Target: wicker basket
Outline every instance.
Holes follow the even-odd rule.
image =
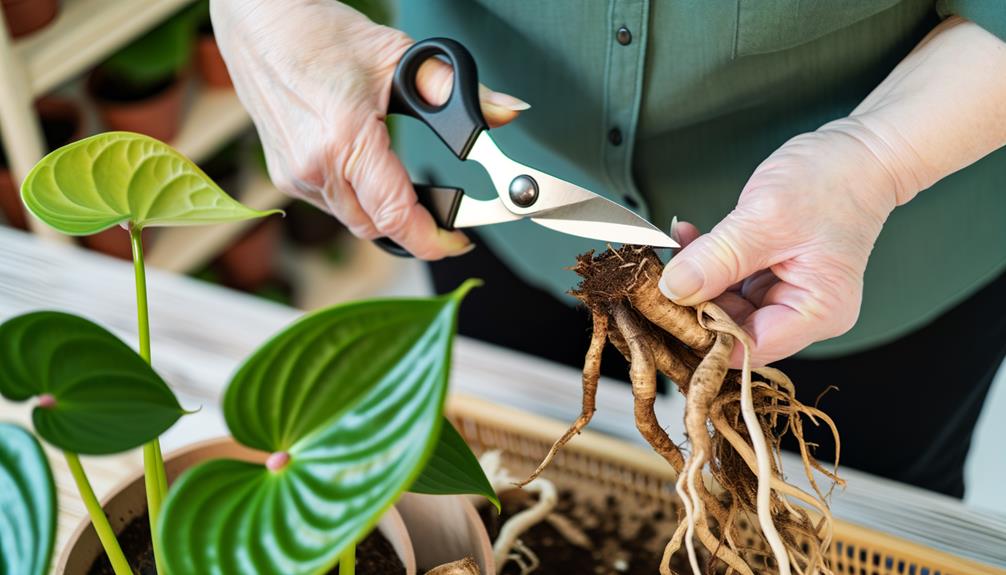
[[[545,474],[559,486],[588,485],[635,500],[640,505],[664,504],[675,515],[679,503],[673,488],[673,473],[661,457],[640,447],[603,435],[588,431],[569,443],[555,458]],[[1006,574],[1006,571],[960,558],[896,537],[855,525],[836,520],[834,542],[829,551],[831,567],[836,574],[861,575],[935,575]],[[448,406],[448,414],[464,437],[476,452],[497,448],[503,452],[505,465],[517,476],[531,472],[557,437],[565,431],[567,424],[465,396],[452,396]]]

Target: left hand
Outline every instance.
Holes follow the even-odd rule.
[[[685,247],[666,265],[660,285],[665,295],[681,305],[694,305],[711,299],[726,310],[753,338],[752,366],[760,366],[790,356],[814,342],[841,335],[857,322],[862,296],[863,276],[872,247],[897,200],[895,179],[866,143],[875,137],[862,124],[851,118],[831,123],[814,132],[792,138],[759,165],[743,189],[736,208],[707,234],[701,236],[693,225],[680,222],[674,232]],[[731,361],[732,368],[741,367],[741,351],[738,345]]]

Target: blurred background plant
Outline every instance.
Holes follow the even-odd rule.
[[[15,47],[28,46],[27,52],[65,51],[68,58],[77,58],[83,48],[91,64],[69,74],[38,99],[36,113],[45,136],[45,151],[101,131],[119,130],[140,132],[170,143],[192,159],[230,194],[259,209],[284,208],[289,216],[281,220],[192,230],[144,230],[150,266],[193,275],[203,280],[304,309],[313,309],[374,293],[412,293],[426,285],[421,264],[397,260],[352,237],[338,221],[312,205],[282,195],[270,184],[263,155],[251,122],[234,93],[226,67],[215,41],[207,0],[143,0],[125,13],[126,3],[41,0],[2,0],[3,13]],[[18,200],[18,175],[10,168],[0,144],[0,223],[25,230],[31,226]],[[123,230],[113,229],[76,241],[92,250],[123,259],[130,258],[129,236]],[[378,23],[392,23],[395,0],[353,0],[346,2]],[[96,45],[113,32],[123,39],[101,49],[77,46],[73,54],[67,36],[90,37]],[[83,3],[107,13],[87,14]]]

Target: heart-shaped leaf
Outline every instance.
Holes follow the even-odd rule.
[[[413,483],[432,452],[440,430],[457,308],[462,297],[476,282],[469,281],[449,296],[424,299],[366,301],[334,307],[306,316],[269,341],[246,361],[229,384],[223,403],[228,428],[240,443],[272,453],[266,466],[227,460],[206,462],[186,472],[172,488],[162,511],[158,532],[170,573],[321,573],[335,564],[341,552],[367,533],[396,498]]]
[[[0,423],[0,574],[43,575],[47,573],[55,539],[57,503],[53,478],[45,455],[36,439],[21,427],[12,424]]]
[[[103,328],[85,319],[66,313],[45,311],[16,316],[0,326],[0,395],[19,402],[35,396],[41,400],[33,412],[34,430],[48,442],[61,449],[76,453],[97,455],[121,452],[141,445],[157,437],[171,426],[184,412],[168,386],[134,350]]]
[[[411,492],[437,495],[448,494],[472,494],[485,496],[500,510],[500,503],[498,496],[484,472],[477,458],[462,437],[450,422],[445,420],[441,427],[439,439],[431,456],[422,472],[410,488]]]
[[[53,151],[38,162],[25,179],[21,192],[24,203],[34,215],[57,230],[70,235],[86,235],[96,233],[115,225],[128,223],[135,227],[201,225],[261,217],[278,211],[257,211],[244,206],[227,195],[196,165],[166,144],[144,135],[126,132],[109,132],[83,139]]]

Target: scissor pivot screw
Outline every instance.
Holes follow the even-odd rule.
[[[514,178],[510,184],[509,189],[509,194],[512,201],[519,207],[529,207],[535,203],[538,197],[538,186],[535,180],[531,177],[527,175],[521,175]]]

